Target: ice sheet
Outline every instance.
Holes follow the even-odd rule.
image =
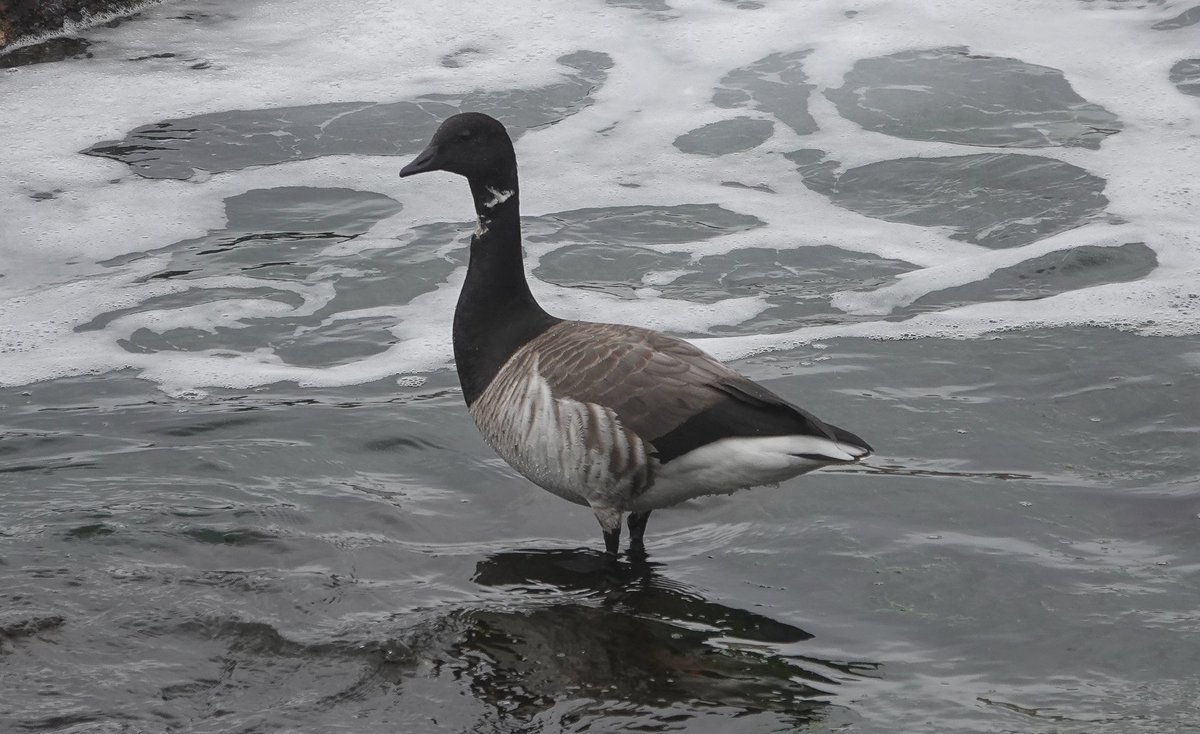
[[[93,58],[22,67],[0,73],[0,196],[6,201],[0,224],[0,349],[5,357],[0,383],[14,386],[61,376],[131,368],[171,391],[210,386],[247,387],[283,380],[319,385],[349,384],[447,368],[451,359],[449,326],[471,214],[463,182],[445,174],[402,181],[395,176],[405,157],[348,149],[223,171],[197,170],[184,180],[144,178],[124,163],[79,152],[145,125],[241,110],[262,111],[342,103],[391,104],[421,99],[520,100],[521,110],[492,110],[503,117],[538,107],[541,92],[577,74],[560,59],[582,51],[607,55],[612,64],[576,98],[543,102],[553,119],[523,132],[517,143],[526,216],[546,218],[581,209],[706,205],[760,221],[762,225],[649,241],[615,228],[612,241],[698,259],[751,248],[832,247],[912,264],[912,271],[886,283],[828,293],[831,308],[847,314],[839,323],[776,325],[760,333],[698,340],[721,356],[732,357],[842,336],[976,338],[1002,329],[1085,324],[1155,335],[1200,334],[1197,100],[1176,88],[1171,70],[1195,52],[1186,31],[1165,33],[1152,27],[1179,15],[1176,5],[1137,8],[1055,0],[884,3],[784,2],[738,5],[710,0],[677,0],[658,11],[600,3],[524,2],[484,15],[477,3],[439,3],[414,11],[402,3],[325,2],[180,2],[157,7],[115,27],[89,29]],[[954,229],[873,218],[836,202],[798,173],[795,152],[830,181],[849,169],[886,161],[1010,152],[946,139],[915,140],[869,131],[843,116],[825,92],[840,89],[858,62],[907,52],[951,48],[1006,61],[984,67],[1058,70],[1076,97],[1120,122],[1084,147],[1044,147],[1022,151],[1080,168],[1104,180],[1105,207],[1053,234],[999,250],[956,239]],[[225,236],[227,201],[255,189],[301,186],[382,194],[404,205],[398,212],[304,252],[318,262],[303,278],[244,271],[230,263],[181,278],[164,276],[188,243]],[[1118,247],[1135,241],[1153,250],[1158,266],[1135,282],[1100,283],[1034,300],[995,300],[888,318],[906,305],[1032,259],[1077,247]],[[537,282],[534,290],[556,314],[640,323],[681,334],[721,334],[760,315],[767,306],[761,295],[688,300],[686,291],[661,289],[691,267],[683,260],[626,294]],[[390,342],[372,342],[360,358],[322,365],[286,358],[266,335],[271,327],[303,336],[368,317],[387,323]],[[354,271],[378,277],[391,251],[428,270],[426,287],[354,304]],[[130,348],[140,334],[218,334],[235,330],[251,335],[237,347]],[[583,236],[530,244],[531,271],[550,251],[588,244]],[[191,301],[164,307],[152,299],[183,293]],[[436,245],[415,234],[423,226],[442,233]],[[1113,49],[1138,62],[1114,64]]]

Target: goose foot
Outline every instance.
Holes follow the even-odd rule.
[[[636,555],[643,559],[646,557],[646,553],[644,543],[644,535],[650,512],[634,512],[629,515],[627,520],[630,536],[629,554],[632,556]]]

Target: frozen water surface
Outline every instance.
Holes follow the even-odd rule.
[[[1077,166],[1048,158],[1019,154],[976,154],[965,156],[894,159],[857,167],[836,175],[828,162],[808,163],[808,151],[800,151],[787,157],[801,164],[800,171],[809,187],[830,197],[833,202],[864,215],[892,221],[953,229],[955,237],[992,248],[1019,246],[1080,225],[1102,213],[1107,202],[1103,194],[1104,180]]]
[[[869,130],[919,140],[932,140],[991,147],[1044,147],[1058,145],[1097,148],[1104,136],[1119,133],[1121,125],[1114,115],[1078,96],[1058,69],[1029,64],[1016,59],[988,57],[954,47],[919,51],[907,51],[857,62],[846,76],[842,87],[826,92],[842,115]]]
[[[676,138],[674,145],[684,152],[715,156],[744,151],[758,146],[770,138],[774,130],[774,124],[768,120],[754,120],[750,118],[742,117],[711,123]]]
[[[868,4],[771,0],[533,1],[481,15],[480,4],[184,0],[0,55],[0,661],[0,730],[59,732],[546,732],[589,731],[1176,733],[1199,730],[1200,338],[1196,10],[1190,3],[1109,0]],[[531,287],[557,315],[651,325],[692,339],[781,394],[865,436],[879,451],[868,463],[653,516],[649,565],[605,566],[593,517],[519,479],[477,437],[451,369],[450,324],[474,223],[465,185],[453,176],[396,177],[444,116],[477,108],[507,122],[518,144]]]
[[[1200,59],[1184,59],[1172,66],[1170,72],[1170,81],[1177,86],[1180,92],[1195,96],[1200,96]]]
[[[95,144],[84,152],[126,162],[142,176],[153,178],[188,178],[199,172],[210,173],[331,155],[411,155],[421,151],[441,120],[459,111],[485,108],[517,131],[553,122],[588,103],[587,93],[603,80],[611,62],[606,54],[580,51],[558,59],[570,72],[563,81],[540,88],[452,95],[425,95],[417,101],[384,104],[356,102],[251,110],[234,110],[160,122],[134,129],[122,140]]]

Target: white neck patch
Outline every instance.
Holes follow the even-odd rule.
[[[483,206],[490,209],[508,200],[515,193],[512,190],[502,191],[492,187],[487,187],[487,191],[491,193],[493,197],[492,199],[484,203]]]

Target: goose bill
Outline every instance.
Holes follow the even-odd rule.
[[[435,162],[438,152],[437,146],[431,145],[426,148],[413,160],[401,169],[399,176],[405,177],[437,169]]]

